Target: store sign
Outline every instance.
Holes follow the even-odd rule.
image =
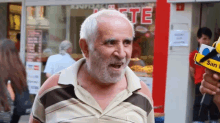
[[[128,13],[132,15],[131,16],[130,20],[135,24],[137,23],[137,14],[141,14],[141,20],[140,18],[141,24],[152,24],[152,16],[153,8],[154,4],[146,3],[132,3],[130,4],[117,4],[118,11],[119,11],[127,16]],[[93,13],[95,13],[99,11],[99,10],[106,9],[116,9],[116,5],[112,4],[91,4],[89,5],[83,4],[81,5],[73,5],[72,4],[71,9],[93,9]]]
[[[96,9],[94,8],[100,9],[105,8],[105,9],[115,6],[114,4],[73,4],[75,5],[71,5],[71,9]],[[146,3],[146,2],[144,3],[131,3],[127,4],[127,3],[120,4],[116,4],[117,6],[117,8],[123,8],[138,7],[142,7],[151,6],[155,6],[155,3],[154,2],[150,3]]]
[[[177,3],[176,6],[176,11],[184,11],[185,5],[185,3]]]
[[[31,94],[37,94],[40,88],[41,80],[41,62],[27,62],[26,65],[27,78],[27,82],[30,93]]]
[[[141,24],[152,24],[152,16],[153,8],[151,7],[141,7],[143,8],[139,7],[136,7],[132,8],[118,8],[118,12],[119,11],[124,14],[127,15],[127,13],[130,13],[131,15],[131,22],[134,24],[138,23],[137,22],[137,14],[140,13],[141,13]],[[94,9],[93,13],[94,11],[94,13],[98,12],[98,9]],[[108,9],[116,9],[112,7],[110,8]]]

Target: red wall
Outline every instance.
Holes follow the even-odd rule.
[[[167,68],[168,50],[169,28],[170,8],[170,4],[166,2],[168,1],[166,0],[157,0],[156,5],[155,33],[154,50],[154,55],[153,82],[153,89],[152,95],[153,93],[154,106],[163,106],[163,108],[157,109],[155,109],[155,112],[164,112],[165,96],[166,82]]]

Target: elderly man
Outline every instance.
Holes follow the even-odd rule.
[[[153,101],[148,87],[137,77],[128,66],[132,51],[132,40],[134,35],[133,26],[125,16],[116,10],[103,10],[89,16],[83,23],[81,27],[80,38],[80,46],[85,58],[78,61],[73,65],[67,69],[51,77],[44,83],[35,99],[33,106],[32,114],[29,119],[31,123],[45,122],[52,123],[58,122],[85,123],[129,123],[154,123]]]
[[[59,47],[59,54],[53,55],[48,58],[45,68],[44,72],[48,78],[52,75],[59,72],[60,71],[70,66],[75,63],[75,61],[70,55],[72,52],[72,43],[66,40],[65,40],[63,41],[62,41]]]

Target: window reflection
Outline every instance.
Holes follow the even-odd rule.
[[[42,70],[44,70],[44,66],[46,62],[48,57],[51,55],[57,54],[59,51],[58,47],[59,47],[60,42],[64,40],[68,40],[72,42],[73,46],[73,53],[71,56],[76,60],[77,60],[83,57],[80,49],[79,44],[80,27],[85,18],[93,13],[105,8],[106,9],[110,8],[112,9],[116,9],[122,12],[132,21],[134,21],[134,27],[136,35],[135,36],[133,46],[133,51],[131,61],[129,65],[132,70],[139,76],[152,77],[153,67],[153,59],[154,41],[155,19],[155,3],[128,3],[124,4],[92,4],[84,5],[86,4],[81,5],[55,6],[39,6],[27,7],[27,30],[42,30],[42,42],[41,61],[43,64]]]

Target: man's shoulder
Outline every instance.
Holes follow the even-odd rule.
[[[49,56],[48,60],[49,59],[53,59],[53,60],[61,57],[61,55],[60,54],[57,54]]]
[[[38,93],[39,96],[41,96],[50,89],[54,87],[58,86],[58,82],[59,80],[60,74],[56,74],[52,76],[47,79],[41,87]]]
[[[134,91],[131,96],[127,98],[124,102],[134,105],[129,108],[134,108],[133,106],[139,107],[140,108],[144,110],[149,116],[149,114],[153,109],[153,102],[150,90],[149,89],[144,82],[141,81],[140,83],[141,85],[141,89]]]
[[[147,86],[143,81],[140,81],[141,87],[142,88],[138,90],[137,93],[141,94],[143,96],[149,100],[153,103],[152,95],[149,88]]]

